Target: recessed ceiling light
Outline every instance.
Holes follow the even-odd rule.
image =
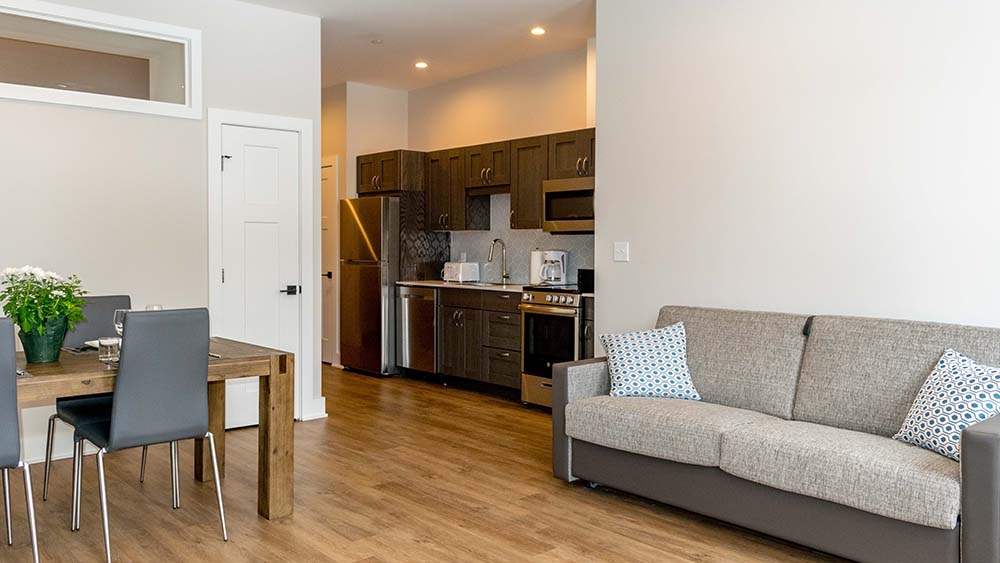
[[[530,32],[532,35],[539,36],[543,35],[547,32],[546,31],[543,27],[539,26],[538,26],[531,28]]]
[[[415,67],[419,69],[425,69],[429,66],[427,62],[421,61],[419,61],[415,63]]]

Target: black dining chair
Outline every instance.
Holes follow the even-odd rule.
[[[21,460],[19,421],[19,412],[17,400],[17,375],[14,339],[14,326],[11,319],[0,318],[0,466],[2,473],[7,539],[8,546],[13,544],[11,514],[9,475],[10,469],[22,468],[29,529],[33,553],[34,563],[39,562],[36,527],[29,465]]]
[[[72,351],[82,348],[87,341],[92,341],[103,337],[115,335],[114,314],[117,309],[131,309],[131,299],[129,295],[111,295],[107,296],[86,296],[83,314],[86,320],[77,324],[72,332],[68,332],[62,346]],[[48,499],[51,464],[56,421],[61,420],[72,427],[81,416],[91,420],[98,416],[110,417],[112,398],[111,393],[84,396],[57,398],[56,403],[56,413],[49,417],[45,457],[43,484],[43,502]],[[144,481],[147,453],[147,449],[143,448],[140,475],[140,483]],[[71,526],[74,531],[78,529],[76,515]],[[77,467],[77,460],[74,456],[74,472]]]
[[[208,387],[209,317],[207,308],[148,312],[130,312],[125,317],[120,363],[114,391],[110,418],[79,419],[74,423],[76,452],[82,452],[84,440],[98,447],[97,462],[106,558],[111,561],[107,495],[104,462],[105,454],[125,449],[165,443],[170,443],[174,480],[174,509],[179,507],[180,498],[177,465],[177,443],[182,440],[207,437],[210,446],[223,540],[228,540],[214,437],[208,430]],[[74,510],[78,530],[81,471],[77,468],[74,472]]]

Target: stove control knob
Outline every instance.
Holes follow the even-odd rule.
[[[567,297],[567,303],[572,304],[574,303],[574,299],[572,296],[568,296],[570,297]]]
[[[531,294],[527,293],[523,293],[523,300],[527,301],[531,300]]]
[[[546,302],[552,302],[554,297],[555,296],[550,295],[546,295]]]
[[[567,303],[567,297],[565,296],[561,296],[560,299],[560,303]]]

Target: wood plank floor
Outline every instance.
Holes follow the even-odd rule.
[[[457,562],[568,561],[767,562],[834,562],[842,560],[738,529],[690,513],[613,491],[563,483],[550,476],[550,415],[509,401],[421,381],[371,378],[325,367],[324,390],[330,415],[327,419],[296,424],[296,515],[273,523],[256,515],[256,429],[227,433],[227,478],[223,483],[231,541],[221,542],[212,485],[197,483],[191,478],[192,444],[182,446],[182,509],[171,511],[168,448],[153,447],[145,485],[138,482],[139,450],[107,456],[112,550],[117,561],[210,561]],[[55,463],[49,501],[41,503],[42,465],[32,467],[43,561],[89,562],[102,560],[102,541],[94,457],[86,458],[81,532],[69,532],[70,496],[70,461]],[[12,473],[15,546],[0,546],[0,561],[30,561],[20,472]]]

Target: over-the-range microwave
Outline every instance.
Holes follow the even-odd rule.
[[[577,233],[594,231],[594,196],[595,180],[593,176],[543,181],[542,186],[542,222],[543,230],[550,232]]]

